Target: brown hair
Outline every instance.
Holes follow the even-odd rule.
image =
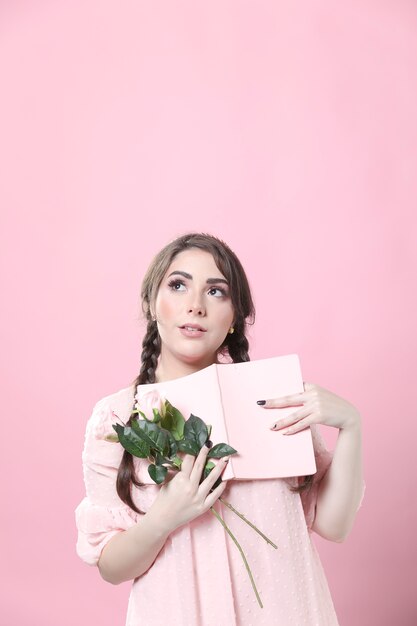
[[[176,255],[185,250],[192,248],[197,248],[211,253],[217,266],[228,281],[234,314],[234,333],[228,333],[216,353],[230,358],[235,363],[249,361],[249,344],[245,334],[246,326],[255,322],[255,309],[247,277],[240,261],[226,243],[214,236],[202,233],[189,233],[179,237],[164,247],[153,259],[144,277],[141,288],[142,310],[147,322],[147,329],[142,342],[141,364],[140,373],[132,383],[135,391],[137,385],[155,383],[155,374],[161,347],[157,324],[152,318],[151,307],[154,303],[162,280]],[[131,492],[132,485],[139,487],[144,486],[136,479],[132,455],[125,450],[118,471],[116,486],[118,495],[124,503],[138,513],[142,513],[134,504]],[[131,414],[128,425],[137,414]]]

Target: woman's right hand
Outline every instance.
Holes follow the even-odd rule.
[[[183,458],[181,468],[169,482],[162,485],[156,498],[148,512],[163,532],[169,533],[207,511],[222,494],[227,486],[227,482],[222,482],[210,493],[213,486],[225,468],[229,457],[219,459],[209,475],[200,483],[201,476],[206,463],[209,450],[207,446],[203,445],[197,457],[187,454]]]

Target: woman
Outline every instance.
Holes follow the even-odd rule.
[[[79,533],[77,552],[88,563],[97,565],[103,579],[114,584],[134,579],[128,607],[127,626],[174,624],[212,626],[250,625],[333,625],[338,624],[323,570],[310,537],[311,530],[332,541],[343,541],[350,531],[363,494],[361,462],[361,419],[357,409],[345,400],[316,385],[304,383],[305,392],[282,398],[259,399],[264,408],[295,406],[290,416],[273,424],[272,429],[284,429],[290,435],[310,425],[318,470],[312,478],[224,482],[210,491],[226,465],[222,458],[206,479],[199,484],[209,448],[204,445],[197,457],[185,454],[181,469],[166,485],[146,484],[146,461],[132,458],[118,443],[110,443],[103,438],[115,421],[113,411],[125,422],[132,414],[137,384],[168,381],[198,371],[228,355],[233,362],[249,361],[245,328],[255,317],[248,281],[239,260],[226,244],[212,236],[191,232],[168,244],[154,259],[142,284],[142,307],[148,323],[143,343],[141,372],[132,386],[99,400],[88,423],[83,458],[87,495],[75,511]],[[250,564],[263,601],[263,609],[257,603],[238,552],[214,516],[207,511],[215,502],[227,524],[235,529]],[[226,491],[228,500],[279,545],[273,550],[217,500]],[[317,428],[320,423],[340,429],[333,456],[326,450]]]

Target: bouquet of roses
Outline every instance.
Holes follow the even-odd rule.
[[[151,478],[155,483],[160,484],[166,480],[169,469],[177,472],[181,468],[182,458],[177,454],[181,452],[197,456],[202,446],[209,440],[211,432],[211,426],[206,424],[203,420],[193,414],[186,420],[178,409],[156,391],[152,390],[144,393],[136,403],[132,415],[136,415],[129,426],[118,423],[112,425],[116,434],[106,436],[107,441],[118,441],[130,453],[135,456],[149,461],[148,471]],[[210,448],[200,482],[205,479],[215,466],[212,460],[238,453],[235,449],[225,443],[218,443]],[[259,604],[263,606],[245,555],[238,541],[217,511],[211,506],[211,511],[216,517],[239,549]],[[254,529],[264,539],[273,547],[278,547],[243,515],[221,497],[220,501]],[[222,480],[220,476],[212,488],[213,490]],[[121,421],[114,412],[114,416]]]

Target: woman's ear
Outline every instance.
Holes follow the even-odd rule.
[[[146,320],[148,317],[148,313],[151,317],[152,320],[154,317],[153,310],[151,306],[148,302],[144,301],[142,307],[143,314],[144,314]]]
[[[152,305],[149,305],[149,312],[152,320],[155,321],[156,321],[156,316],[153,308]]]

